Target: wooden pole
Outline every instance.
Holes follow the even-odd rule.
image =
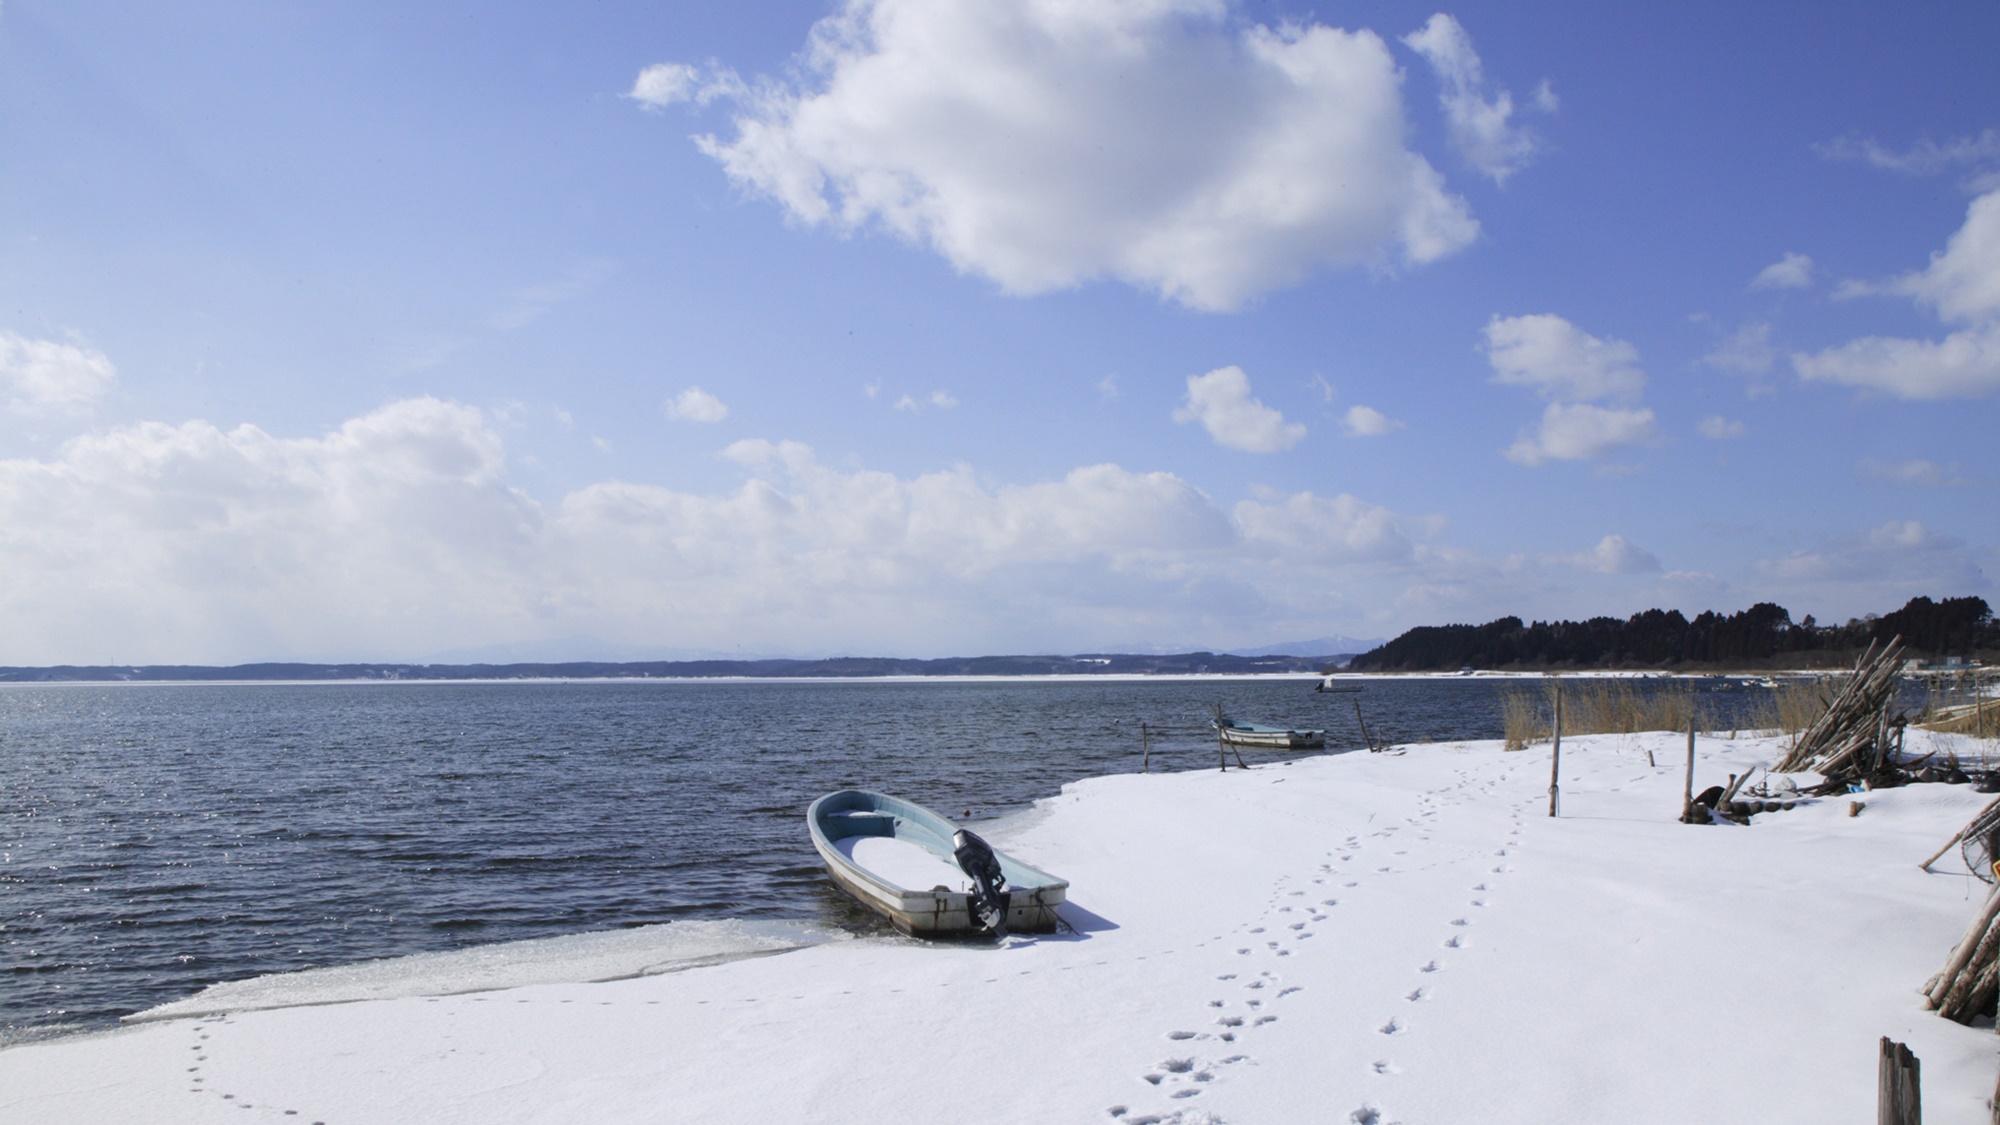
[[[1550,802],[1548,815],[1552,818],[1558,816],[1559,802],[1559,769],[1562,728],[1562,688],[1559,680],[1555,687],[1553,743],[1551,774],[1549,789]]]
[[[1953,836],[1921,865],[1919,869],[1928,872],[1931,865],[1941,858],[1955,845],[1962,841],[1967,830],[1990,812],[1996,805],[2000,805],[2000,798],[1996,798],[1970,821],[1959,829]]]
[[[1221,707],[1219,703],[1212,706],[1215,721],[1215,725],[1218,742],[1218,758],[1220,771],[1226,773],[1227,751],[1227,744],[1222,732],[1222,712]]]
[[[1357,720],[1357,724],[1366,746],[1371,753],[1376,752],[1376,747],[1366,726],[1359,701],[1357,697],[1353,702]]]
[[[1142,772],[1149,773],[1150,769],[1149,734],[1147,725],[1143,720],[1141,724],[1142,740]]]
[[[1689,722],[1687,740],[1686,769],[1684,784],[1683,821],[1688,821],[1692,811],[1692,788],[1695,760],[1695,750],[1696,740],[1695,721],[1691,715]]]
[[[1907,1046],[1881,1037],[1878,1070],[1878,1125],[1921,1125],[1920,1062]]]

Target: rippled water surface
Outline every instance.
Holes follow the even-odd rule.
[[[1140,768],[1138,722],[1178,729],[1155,747],[1155,769],[1212,767],[1215,745],[1196,731],[1213,702],[1244,718],[1331,728],[1330,748],[1358,745],[1352,706],[1360,699],[1378,741],[1499,736],[1497,681],[1370,681],[1359,696],[1311,693],[1310,680],[1307,681],[663,682],[0,686],[0,1041],[99,1025],[223,980],[373,958],[691,918],[790,918],[871,930],[876,923],[828,886],[804,830],[803,811],[812,798],[839,787],[880,788],[972,820],[1016,810],[1078,778]]]

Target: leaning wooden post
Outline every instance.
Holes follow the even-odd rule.
[[[1696,739],[1695,720],[1691,714],[1689,721],[1687,736],[1686,770],[1684,784],[1684,797],[1682,819],[1684,823],[1690,821],[1692,812],[1692,785],[1694,772]]]
[[[1562,683],[1558,680],[1555,687],[1553,741],[1551,776],[1549,790],[1550,802],[1548,815],[1552,818],[1558,816],[1559,800],[1559,768],[1562,727]]]
[[[1361,706],[1358,697],[1352,700],[1356,715],[1358,728],[1368,749],[1371,753],[1376,752],[1376,747],[1366,726],[1363,718]]]
[[[1142,772],[1150,773],[1149,735],[1147,724],[1143,720],[1141,724],[1142,742]]]
[[[1223,734],[1223,723],[1221,707],[1219,703],[1212,706],[1218,742],[1218,758],[1220,771],[1226,773],[1227,751],[1227,744]]]
[[[1881,1037],[1878,1067],[1878,1125],[1921,1125],[1920,1062],[1907,1046]]]

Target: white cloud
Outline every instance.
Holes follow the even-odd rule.
[[[1844,137],[1813,146],[1821,156],[1830,159],[1865,163],[1875,168],[1915,175],[1931,175],[1959,165],[1973,165],[2000,160],[2000,131],[1988,129],[1977,135],[1951,139],[1942,144],[1923,137],[1907,150],[1899,151],[1888,148],[1872,138]]]
[[[736,88],[735,136],[697,138],[741,189],[776,200],[794,221],[849,230],[876,228],[936,250],[961,271],[990,278],[1011,294],[1038,294],[1102,277],[1121,279],[1197,309],[1227,310],[1328,267],[1430,262],[1470,244],[1478,226],[1429,162],[1408,148],[1397,65],[1378,35],[1311,24],[1245,25],[1220,0],[1085,0],[1061,5],[1035,0],[850,0],[814,27],[795,82]],[[645,102],[699,99],[702,82],[686,68],[635,84],[651,92]]]
[[[1752,281],[1752,288],[1806,288],[1812,284],[1813,261],[1809,256],[1788,251],[1780,260],[1764,268]]]
[[[1927,268],[1894,278],[1885,288],[1931,306],[1946,322],[1977,323],[2000,317],[2000,189],[1973,199],[1963,226],[1950,237],[1944,250],[1933,254]]]
[[[666,403],[665,412],[669,419],[705,423],[717,423],[728,417],[729,409],[718,397],[695,385],[685,389]]]
[[[84,409],[110,391],[117,381],[115,367],[105,354],[85,346],[29,338],[10,331],[0,330],[0,390],[11,407],[20,412],[73,411]]]
[[[1405,428],[1405,423],[1391,419],[1371,407],[1357,404],[1349,408],[1344,415],[1343,422],[1346,432],[1351,436],[1379,436],[1388,434]]]
[[[701,69],[687,64],[669,62],[651,65],[642,69],[632,88],[625,96],[639,103],[644,110],[658,111],[675,104],[688,103],[706,105],[720,98],[740,98],[750,96],[750,92],[735,73],[725,68],[711,67],[705,76]]]
[[[1118,399],[1121,394],[1117,381],[1117,377],[1114,373],[1105,375],[1097,384],[1097,388],[1101,402],[1107,403]]]
[[[1354,561],[1408,561],[1416,551],[1402,519],[1386,509],[1345,494],[1328,498],[1302,491],[1273,504],[1246,499],[1235,507],[1235,521],[1246,540],[1270,544],[1285,550],[1316,552],[1323,557]]]
[[[1621,535],[1607,535],[1591,550],[1571,555],[1553,556],[1551,561],[1585,572],[1612,575],[1625,575],[1659,572],[1662,568],[1658,559],[1649,552],[1632,544]]]
[[[1647,379],[1639,367],[1637,350],[1624,341],[1592,337],[1561,317],[1550,313],[1506,318],[1493,316],[1484,330],[1485,349],[1498,382],[1531,387],[1544,397],[1561,402],[1637,399]]]
[[[741,483],[708,493],[609,479],[542,501],[508,484],[503,428],[485,411],[427,398],[393,403],[316,437],[284,438],[252,426],[143,422],[72,440],[51,458],[0,461],[0,664],[230,662],[271,659],[415,659],[446,650],[590,637],[611,646],[658,645],[814,652],[839,650],[931,655],[970,651],[1085,651],[1135,637],[1175,644],[1207,638],[1219,619],[1252,633],[1305,619],[1376,620],[1413,597],[1439,605],[1496,582],[1499,570],[1462,552],[1421,543],[1438,521],[1403,517],[1351,495],[1267,494],[1224,511],[1181,476],[1100,463],[1039,482],[994,484],[966,465],[910,476],[824,465],[801,443],[743,440],[722,451]]]
[[[1876,389],[1906,399],[1928,400],[1980,397],[2000,389],[2000,321],[1980,328],[1951,333],[1940,341],[1887,337],[1865,337],[1813,354],[1793,353],[1793,367],[1803,379]]]
[[[1716,368],[1738,374],[1755,376],[1768,373],[1775,363],[1776,351],[1770,342],[1771,325],[1767,323],[1755,322],[1745,324],[1704,357],[1704,362]]]
[[[1533,433],[1522,433],[1504,453],[1511,462],[1533,467],[1548,461],[1596,459],[1624,447],[1653,443],[1657,438],[1656,420],[1652,409],[1605,408],[1585,403],[1569,405],[1551,402],[1545,409],[1539,428]]]
[[[1454,17],[1438,12],[1421,28],[1401,40],[1429,63],[1440,85],[1440,103],[1445,112],[1450,143],[1467,164],[1500,183],[1529,164],[1541,148],[1540,142],[1533,132],[1510,122],[1515,110],[1511,94],[1503,89],[1489,100],[1485,95],[1482,65],[1467,33]],[[1545,80],[1533,96],[1537,107],[1551,113],[1558,102]]]
[[[1974,553],[1960,540],[1934,532],[1916,520],[1893,520],[1872,528],[1835,537],[1817,547],[1793,552],[1779,558],[1759,560],[1755,568],[1762,576],[1785,585],[1788,597],[1835,608],[1837,613],[1877,612],[1918,595],[1958,594],[1991,590],[1991,584]]]
[[[1248,452],[1269,453],[1289,449],[1305,437],[1307,430],[1303,424],[1285,422],[1283,415],[1252,396],[1248,377],[1239,367],[1230,366],[1187,378],[1186,404],[1173,413],[1175,422],[1199,421],[1219,445]]]
[[[1698,424],[1697,429],[1702,436],[1715,440],[1728,440],[1744,437],[1747,431],[1745,425],[1739,420],[1730,419],[1720,415],[1714,415],[1703,418]]]
[[[951,409],[960,405],[959,400],[947,391],[937,390],[931,392],[921,400],[910,394],[901,395],[893,405],[896,410],[914,412],[922,410],[926,405],[940,409]]]
[[[679,63],[662,63],[644,67],[626,96],[638,101],[646,108],[655,110],[693,99],[700,82],[700,73],[697,67]]]
[[[1893,463],[1885,463],[1873,458],[1864,458],[1856,463],[1856,469],[1866,477],[1904,486],[1929,488],[1960,486],[1971,483],[1958,465],[1942,466],[1927,460],[1911,460]]]
[[[1621,340],[1595,338],[1556,314],[1540,314],[1506,318],[1493,316],[1484,330],[1486,352],[1498,383],[1530,387],[1549,402],[1534,433],[1523,431],[1503,453],[1511,462],[1532,467],[1551,461],[1596,459],[1623,447],[1650,443],[1658,438],[1653,410],[1636,405],[1646,382],[1635,347]],[[1606,400],[1625,405],[1607,407],[1594,404]]]
[[[1933,254],[1928,266],[1877,285],[1844,285],[1843,294],[1870,292],[1902,294],[1934,309],[1942,320],[1967,326],[1938,340],[1871,336],[1813,353],[1793,353],[1792,364],[1802,379],[1875,389],[1908,399],[1976,398],[2000,390],[2000,191],[1992,191],[1972,201],[1964,225],[1950,237],[1944,250]]]

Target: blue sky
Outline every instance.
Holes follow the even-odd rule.
[[[2000,561],[1995,400],[2000,388],[2000,10],[1991,5],[1301,5],[1194,0],[716,5],[109,4],[7,0],[0,27],[0,663],[869,653],[907,655],[1244,646],[1457,621],[1736,608],[1767,599],[1826,621],[1894,608],[1914,594],[1988,596]]]

